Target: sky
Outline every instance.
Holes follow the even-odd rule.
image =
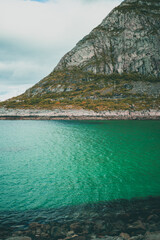
[[[75,46],[77,42],[90,32],[93,28],[100,24],[111,10],[122,2],[122,0],[0,0],[0,101],[2,101],[22,93],[27,89],[35,84],[50,73],[58,63],[63,56]]]

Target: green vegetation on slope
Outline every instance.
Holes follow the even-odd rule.
[[[50,109],[64,108],[65,109],[76,108],[91,109],[99,111],[100,110],[128,110],[158,109],[160,105],[160,98],[159,93],[156,88],[160,88],[160,78],[152,76],[146,76],[135,73],[125,73],[121,74],[115,73],[110,75],[96,74],[89,72],[84,72],[76,67],[72,69],[66,69],[62,71],[55,71],[28,90],[23,94],[17,97],[4,102],[0,102],[0,106],[8,108],[21,108]]]

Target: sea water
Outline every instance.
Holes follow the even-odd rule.
[[[160,195],[160,121],[55,121],[13,121],[5,120],[0,122],[0,210],[9,211],[17,210],[48,209],[65,206],[87,203],[94,203],[102,201],[108,201],[116,199],[130,199],[134,197],[143,197]]]

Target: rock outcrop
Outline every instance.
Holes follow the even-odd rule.
[[[55,69],[58,70],[75,66],[80,68],[85,71],[91,71],[94,73],[99,73],[110,74],[114,72],[122,73],[123,72],[137,72],[143,74],[152,74],[156,76],[160,76],[160,26],[159,22],[160,18],[160,0],[125,0],[106,17],[99,26],[94,29],[90,34],[85,37],[69,52],[63,57]]]

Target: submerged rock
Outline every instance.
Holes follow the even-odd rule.
[[[155,197],[153,198],[125,200],[120,200],[109,202],[68,207],[64,207],[59,209],[46,210],[42,210],[42,215],[45,218],[40,218],[39,222],[35,222],[36,218],[41,215],[41,210],[29,211],[22,213],[8,213],[8,218],[5,212],[4,222],[1,218],[0,221],[1,226],[0,239],[15,240],[73,240],[114,240],[160,240],[160,204],[159,206],[160,197]],[[19,225],[22,226],[20,223],[25,222],[25,228],[20,231],[17,228],[15,224],[15,219],[19,219]],[[11,221],[10,218],[10,214],[11,214]],[[8,219],[8,222],[5,220]]]
[[[12,237],[5,239],[8,240],[33,240],[29,237],[24,237],[26,236],[22,237]]]

